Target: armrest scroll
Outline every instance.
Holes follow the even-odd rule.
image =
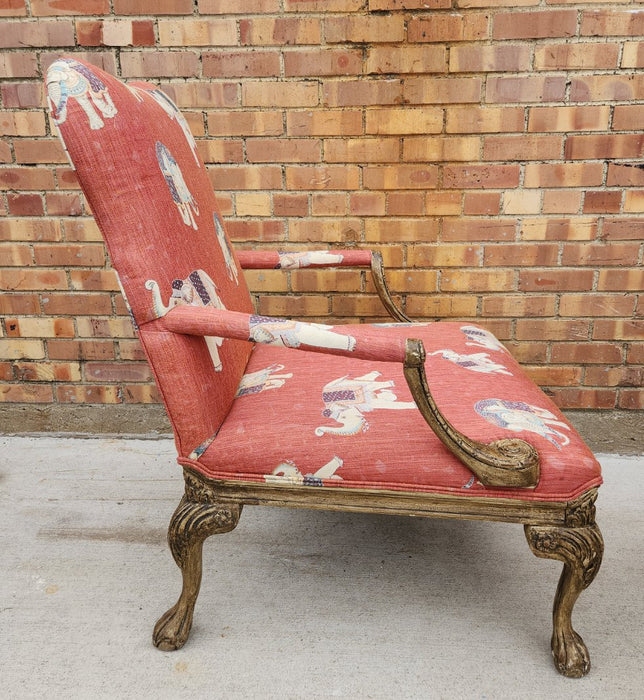
[[[421,413],[431,428],[447,448],[477,476],[481,483],[487,486],[506,487],[534,487],[538,484],[540,468],[538,454],[533,446],[520,439],[504,439],[487,444],[472,440],[454,428],[443,415],[431,394],[424,369],[425,351],[421,340],[407,339],[406,344],[406,355],[404,363],[404,373],[414,399]]]

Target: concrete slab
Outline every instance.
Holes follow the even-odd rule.
[[[0,527],[4,537],[0,555],[0,680],[4,698],[329,698],[641,698],[644,603],[639,586],[644,577],[642,549],[644,458],[602,455],[606,483],[599,492],[598,519],[607,543],[603,569],[575,607],[575,624],[589,646],[594,667],[586,678],[572,681],[556,674],[549,655],[550,613],[560,565],[531,555],[519,525],[314,512],[247,507],[236,531],[209,539],[204,551],[204,579],[191,640],[178,652],[158,652],[150,642],[153,622],[179,595],[180,577],[165,544],[165,529],[183,488],[171,440],[145,440],[0,437]]]

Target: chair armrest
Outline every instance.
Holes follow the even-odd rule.
[[[308,267],[318,268],[325,267],[370,267],[377,292],[385,308],[393,319],[403,322],[411,322],[410,318],[405,315],[394,303],[386,283],[382,256],[380,252],[368,250],[326,250],[295,252],[261,251],[241,250],[236,253],[241,269],[275,269],[290,270]]]
[[[255,315],[207,307],[176,306],[165,315],[155,321],[162,329],[187,335],[224,337],[315,352],[345,356],[374,361],[397,362],[403,365],[405,377],[417,406],[430,427],[445,446],[487,486],[504,487],[535,487],[539,479],[539,457],[533,446],[520,439],[503,439],[487,444],[472,440],[452,426],[439,409],[430,391],[424,368],[425,351],[421,340],[403,339],[375,333],[357,339],[350,335],[350,327],[334,327]]]
[[[350,326],[341,327],[338,331],[331,326],[249,314],[210,307],[195,307],[179,304],[155,322],[164,330],[187,335],[222,337],[329,354],[347,356],[365,360],[403,363],[406,351],[405,343],[402,339],[377,333],[366,335],[363,331],[359,340],[350,335]]]

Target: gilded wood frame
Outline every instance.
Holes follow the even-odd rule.
[[[178,601],[157,621],[153,636],[154,644],[163,651],[181,648],[188,638],[201,580],[203,543],[209,535],[231,531],[237,524],[244,505],[264,505],[328,510],[523,523],[528,544],[536,556],[557,559],[564,563],[553,606],[553,632],[551,646],[556,669],[567,677],[580,677],[590,670],[590,661],[588,651],[580,635],[573,629],[571,619],[573,607],[581,591],[592,582],[600,566],[603,552],[603,541],[595,520],[596,488],[591,489],[572,501],[562,502],[525,501],[506,498],[462,497],[449,495],[336,488],[294,487],[267,484],[209,479],[189,468],[184,468],[185,494],[171,520],[168,539],[173,556],[182,573],[183,585]]]

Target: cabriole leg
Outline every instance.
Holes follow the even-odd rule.
[[[183,582],[181,594],[176,604],[159,619],[154,628],[153,642],[160,650],[169,651],[181,648],[187,640],[191,628],[194,608],[199,592],[202,574],[202,550],[205,539],[211,535],[230,531],[237,525],[241,511],[242,505],[234,503],[218,503],[210,504],[189,501],[184,495],[171,520],[168,532],[168,542],[175,561],[181,570]]]
[[[559,672],[568,677],[581,677],[590,671],[590,660],[587,648],[582,639],[573,629],[571,618],[573,607],[582,590],[588,587],[595,577],[599,569],[603,553],[603,541],[600,530],[594,522],[583,527],[550,527],[525,525],[525,532],[528,543],[534,554],[539,557],[555,559],[565,562],[556,592],[553,610],[553,626],[552,649],[555,665]]]

